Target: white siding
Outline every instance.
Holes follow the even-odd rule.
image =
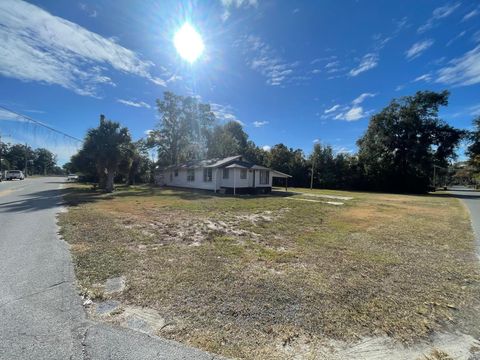
[[[252,181],[253,173],[247,170],[247,179],[240,179],[241,170],[237,168],[238,169],[234,169],[230,168],[229,171],[229,178],[224,180],[223,175],[223,169],[218,169],[219,183],[220,187],[224,187],[233,188],[235,183],[235,188],[248,187],[252,187]],[[235,177],[235,182],[234,180]]]
[[[255,187],[271,187],[272,185],[272,180],[273,176],[272,175],[272,171],[269,171],[269,179],[268,184],[260,184],[260,171],[264,171],[262,170],[255,170]]]
[[[220,189],[221,187],[234,188],[234,175],[235,177],[235,187],[238,188],[252,187],[253,183],[254,171],[255,173],[255,187],[272,187],[272,171],[269,171],[269,180],[268,184],[260,184],[260,170],[247,170],[247,179],[240,179],[241,169],[229,169],[229,175],[228,179],[223,179],[223,168],[212,168],[212,182],[205,182],[203,176],[203,168],[195,168],[195,181],[187,181],[187,169],[178,169],[178,176],[175,176],[175,170],[165,170],[163,176],[164,185],[171,186],[211,190],[215,190],[215,183],[217,185],[216,189]]]
[[[178,169],[178,176],[175,176],[175,170],[166,170],[164,174],[164,181],[167,186],[172,186],[201,189],[214,190],[215,179],[213,178],[211,182],[205,182],[203,178],[203,168],[194,168],[195,177],[195,181],[187,181],[187,169]],[[213,169],[212,175],[215,176],[215,169]]]

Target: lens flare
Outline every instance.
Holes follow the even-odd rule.
[[[174,44],[177,51],[180,56],[187,61],[191,63],[195,62],[199,58],[202,53],[204,49],[204,44],[200,34],[189,23],[185,23],[177,32],[174,37]]]

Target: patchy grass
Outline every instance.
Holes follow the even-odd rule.
[[[62,235],[72,246],[77,276],[82,287],[99,297],[98,286],[111,276],[125,275],[127,280],[127,289],[115,297],[126,304],[156,309],[172,326],[164,327],[159,335],[184,342],[218,354],[240,358],[290,358],[292,347],[299,341],[310,350],[326,339],[353,340],[366,336],[385,335],[406,343],[425,338],[435,331],[454,329],[478,336],[480,297],[480,279],[468,214],[458,200],[444,196],[413,196],[331,191],[299,190],[306,193],[354,197],[342,206],[334,206],[320,202],[292,201],[307,195],[257,196],[229,197],[208,193],[146,187],[122,189],[113,195],[101,195],[75,184],[65,197],[72,207],[60,217]]]

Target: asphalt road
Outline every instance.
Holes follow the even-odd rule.
[[[87,319],[79,296],[76,291],[74,274],[68,246],[57,234],[56,215],[62,208],[62,201],[60,189],[63,179],[59,178],[35,178],[22,181],[0,182],[0,359],[10,360],[19,359],[70,359],[74,360],[113,359],[215,359],[213,355],[170,341],[154,337],[128,329],[116,327],[91,321]]]
[[[474,231],[476,243],[476,249],[477,255],[480,260],[480,191],[475,191],[471,189],[464,187],[453,187],[448,190],[449,194],[462,200],[470,211],[470,215],[472,223],[472,227]]]

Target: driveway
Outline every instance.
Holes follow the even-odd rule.
[[[10,360],[17,359],[83,359],[214,359],[213,355],[170,341],[154,337],[128,329],[116,327],[101,323],[93,322],[87,319],[75,286],[75,279],[68,245],[57,236],[56,214],[62,209],[61,186],[64,179],[56,178],[39,178],[0,183],[0,359]]]
[[[480,191],[475,191],[471,189],[464,187],[453,187],[449,189],[448,193],[462,200],[470,211],[470,215],[472,224],[475,236],[477,255],[480,260]]]

